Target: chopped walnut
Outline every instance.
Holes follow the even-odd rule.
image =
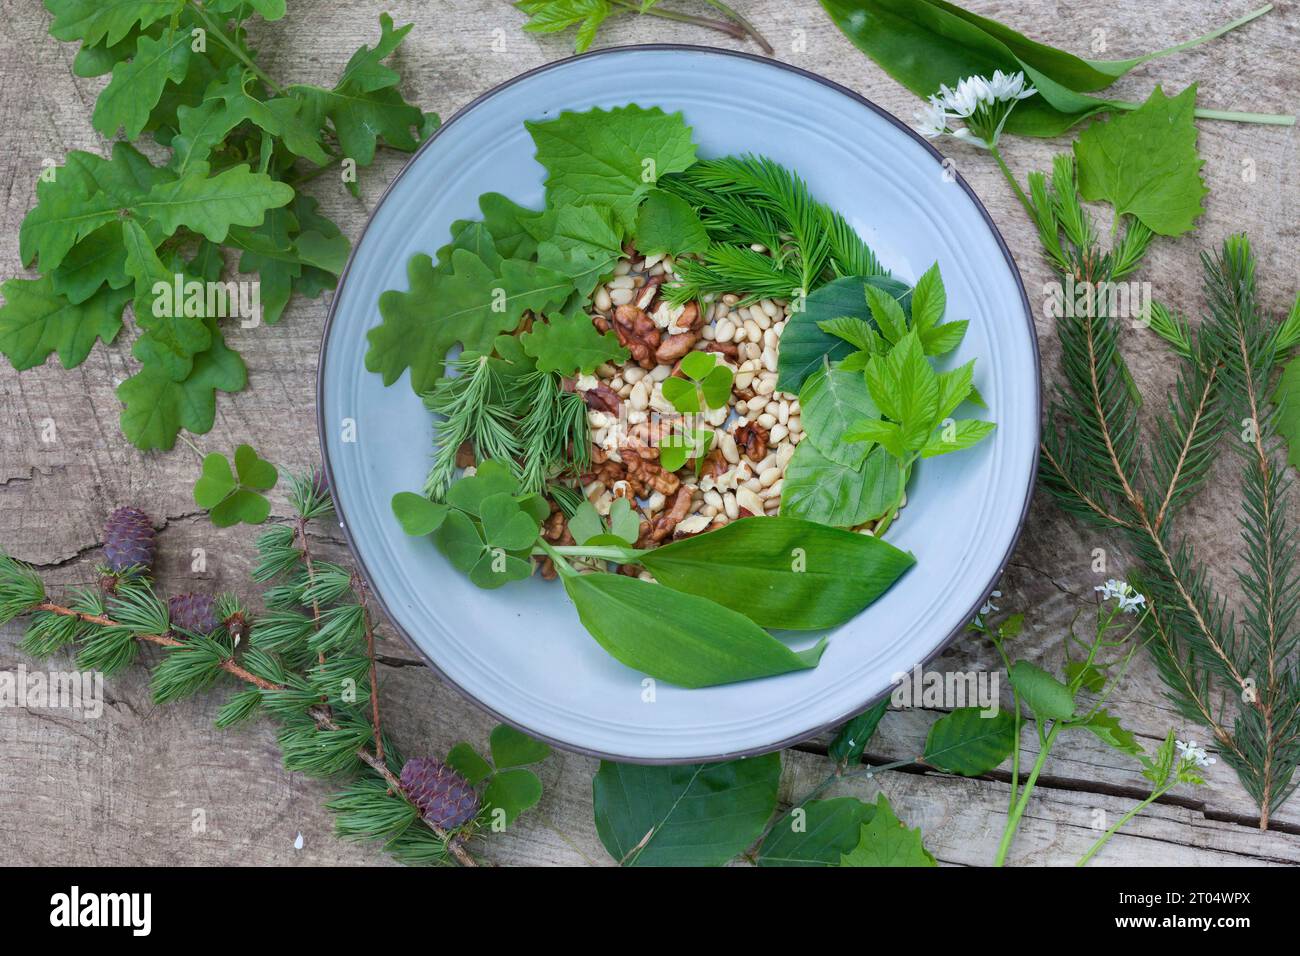
[[[599,463],[591,472],[582,476],[583,485],[599,482],[611,488],[619,482],[629,480],[628,467],[622,462],[607,460]]]
[[[685,356],[699,339],[700,335],[698,331],[691,330],[680,334],[667,336],[654,352],[654,357],[658,364],[672,365]]]
[[[756,463],[763,460],[767,454],[769,432],[761,426],[755,423],[748,423],[737,429],[734,436],[738,446],[746,456]]]
[[[655,352],[660,345],[661,337],[660,332],[653,320],[646,312],[631,304],[618,306],[614,314],[614,329],[621,345],[627,348],[633,360],[646,370],[653,369],[656,363]]]
[[[651,491],[657,491],[668,496],[679,490],[681,482],[676,474],[666,471],[655,461],[634,456],[630,456],[627,462],[627,478],[638,498],[648,497]]]
[[[733,342],[726,342],[708,341],[703,348],[703,351],[715,353],[722,355],[729,361],[733,363],[739,363],[739,350],[737,345]]]
[[[614,415],[618,415],[621,402],[619,395],[607,384],[601,381],[596,387],[582,393],[584,400],[590,409],[607,412]]]
[[[692,502],[692,489],[685,486],[678,488],[675,496],[663,514],[653,521],[649,540],[660,543],[671,535],[679,522],[683,520],[689,512]]]
[[[725,473],[731,466],[720,448],[714,448],[705,456],[701,465],[701,475],[716,478]]]
[[[662,439],[671,432],[670,426],[660,421],[639,423],[628,428],[620,444],[620,452],[644,459],[657,459],[660,453],[658,446]]]

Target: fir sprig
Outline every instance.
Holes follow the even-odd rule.
[[[1125,536],[1144,568],[1135,582],[1153,603],[1148,622],[1149,645],[1171,700],[1182,715],[1208,726],[1227,761],[1259,805],[1261,829],[1294,788],[1300,759],[1300,684],[1295,657],[1300,590],[1294,531],[1283,507],[1288,490],[1269,408],[1269,381],[1279,345],[1291,341],[1288,322],[1276,327],[1257,303],[1254,257],[1245,236],[1231,236],[1217,255],[1203,257],[1209,311],[1195,332],[1185,318],[1156,305],[1149,324],[1179,360],[1180,373],[1149,444],[1142,439],[1137,404],[1119,352],[1119,317],[1108,314],[1104,285],[1139,267],[1151,234],[1128,216],[1116,223],[1118,238],[1106,252],[1077,196],[1070,159],[1057,160],[1050,185],[1040,173],[1029,178],[1029,205],[1047,259],[1062,276],[1089,284],[1090,307],[1058,318],[1064,380],[1055,397],[1040,450],[1043,484],[1069,512]],[[1180,509],[1204,483],[1224,440],[1242,455],[1244,568],[1237,577],[1246,597],[1240,622],[1234,621],[1226,598],[1188,540],[1174,531]]]

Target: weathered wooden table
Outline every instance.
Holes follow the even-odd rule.
[[[282,770],[272,728],[265,723],[224,733],[211,726],[223,694],[160,708],[152,705],[142,668],[107,681],[104,714],[96,721],[62,711],[0,708],[0,863],[89,864],[380,864],[379,849],[347,845],[333,835],[325,784]],[[106,512],[124,503],[144,507],[160,525],[159,576],[172,593],[192,588],[247,590],[253,531],[215,530],[190,500],[198,459],[182,444],[169,454],[140,454],[119,437],[114,389],[131,371],[127,335],[71,373],[52,365],[22,374],[0,369],[0,546],[63,583],[90,581]],[[445,116],[516,73],[570,53],[570,39],[525,35],[522,15],[500,0],[293,1],[285,21],[257,25],[253,37],[272,73],[329,85],[353,50],[377,37],[379,12],[416,25],[397,58],[411,99]],[[1205,122],[1199,140],[1211,193],[1196,237],[1154,243],[1144,275],[1159,299],[1195,314],[1201,305],[1198,253],[1234,231],[1249,231],[1258,254],[1265,304],[1280,313],[1295,293],[1300,247],[1300,169],[1296,129]],[[74,149],[105,150],[89,120],[101,80],[76,80],[70,70],[76,47],[48,37],[48,17],[34,0],[0,0],[2,178],[6,188],[0,256],[6,274],[18,274],[18,226],[31,204],[41,164]],[[295,302],[279,325],[227,333],[249,363],[250,389],[220,401],[215,428],[199,444],[223,450],[248,440],[273,462],[299,469],[317,461],[313,385],[326,300]],[[1300,863],[1300,800],[1283,807],[1268,833],[1257,830],[1255,806],[1221,762],[1209,770],[1207,787],[1176,789],[1114,839],[1096,863],[1204,865]],[[1114,87],[1124,98],[1141,99],[1157,81],[1173,91],[1200,80],[1202,106],[1293,113],[1300,98],[1300,13],[1288,5],[1207,47],[1149,64]],[[1059,662],[1061,633],[1099,579],[1090,566],[1094,547],[1108,548],[1111,575],[1123,576],[1125,559],[1114,543],[1083,530],[1040,494],[1001,586],[1001,607],[1027,613],[1023,647],[1052,667]],[[1099,810],[1112,820],[1148,793],[1134,762],[1080,734],[1056,747],[1010,858],[1020,864],[1070,864],[1095,839]],[[1112,57],[1133,55],[1188,38],[1248,11],[1249,2],[972,2],[971,7],[1069,49]],[[867,798],[879,787],[945,864],[976,865],[991,861],[1004,820],[1009,775],[956,780],[916,769],[845,788]],[[544,766],[542,805],[483,847],[484,857],[502,864],[609,864],[591,822],[591,759],[557,752]],[[919,103],[850,45],[811,1],[742,0],[741,5],[788,62],[820,72],[908,119]],[[385,639],[381,682],[388,724],[408,753],[442,754],[461,738],[482,745],[493,722],[428,671],[402,642]],[[1038,313],[1048,275],[1038,259],[1035,235],[988,156],[949,142],[943,146],[981,197],[1012,248]],[[1174,713],[1149,662],[1141,658],[1111,708],[1150,750],[1174,727],[1180,737],[1207,738]],[[1235,477],[1226,466],[1189,510],[1203,555],[1228,578],[1237,546]],[[312,191],[353,238],[405,157],[387,152],[364,176],[360,202],[322,177]],[[876,763],[918,754],[935,711],[888,713],[867,755]],[[717,42],[715,34],[652,18],[619,17],[602,31],[600,43]],[[1125,344],[1134,376],[1156,405],[1170,378],[1163,346],[1135,331]],[[786,752],[783,797],[797,799],[827,773],[824,738]],[[1011,139],[1003,147],[1017,175],[1045,167],[1067,143]],[[961,670],[995,668],[993,653],[978,639],[957,642],[935,667]],[[1056,378],[1058,350],[1052,326],[1038,315],[1046,386]],[[12,625],[0,632],[0,670],[31,663],[16,648],[21,632]],[[191,572],[194,548],[206,549],[206,572]],[[321,540],[321,552],[343,557],[339,539]]]

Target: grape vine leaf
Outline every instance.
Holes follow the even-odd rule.
[[[148,364],[118,387],[117,395],[124,405],[120,418],[121,427],[128,440],[141,449],[170,449],[174,444],[177,433],[182,428],[195,433],[204,433],[211,428],[215,415],[215,391],[236,392],[246,385],[246,368],[239,354],[227,348],[215,320],[209,317],[205,321],[212,339],[209,348],[194,356],[190,374],[182,381],[173,381],[168,375]]]
[[[1155,233],[1172,237],[1190,231],[1204,210],[1202,200],[1208,192],[1200,173],[1203,162],[1196,150],[1197,134],[1194,119],[1196,84],[1192,84],[1177,96],[1167,97],[1158,85],[1139,109],[1088,125],[1074,144],[1080,194],[1089,201],[1108,201],[1114,208],[1116,217],[1130,213]]]
[[[366,333],[370,344],[366,357],[366,369],[382,374],[385,386],[393,384],[409,366],[412,389],[421,394],[428,391],[441,376],[446,353],[456,342],[473,351],[489,350],[496,335],[514,329],[526,309],[538,313],[560,306],[574,289],[570,278],[529,261],[504,259],[491,269],[480,256],[466,249],[455,249],[451,257],[451,275],[437,276],[432,259],[426,254],[416,254],[408,264],[409,289],[405,292],[387,290],[379,298],[379,309],[383,322]]]
[[[880,794],[870,820],[861,826],[859,843],[853,850],[841,856],[840,865],[851,867],[936,867],[937,863],[934,857],[925,849],[919,829],[909,829],[898,819],[884,794]]]
[[[629,354],[612,331],[598,332],[588,315],[579,313],[571,315],[553,315],[545,322],[535,322],[530,330],[519,337],[525,353],[536,360],[538,369],[568,376],[578,372],[589,374],[601,363],[609,361],[620,363],[627,361]]]
[[[111,343],[122,326],[121,317],[124,306],[132,295],[128,289],[102,289],[81,302],[74,303],[54,290],[52,278],[47,275],[36,279],[9,279],[0,288],[6,301],[0,308],[0,350],[19,371],[42,365],[51,352],[56,352],[63,367],[70,370],[82,363],[98,338]]]
[[[547,207],[556,209],[578,205],[600,205],[611,209],[616,221],[628,230],[634,228],[637,206],[661,176],[684,170],[694,162],[696,146],[681,113],[667,114],[657,107],[645,109],[634,104],[609,110],[594,109],[583,113],[564,112],[552,120],[524,123],[535,141],[537,161],[546,168]]]

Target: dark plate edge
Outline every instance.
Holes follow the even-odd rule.
[[[647,765],[667,765],[715,762],[764,754],[788,748],[833,729],[885,698],[892,691],[888,686],[839,718],[769,745],[722,754],[679,758],[646,758],[606,753],[541,735],[502,716],[448,677],[397,623],[373,584],[370,574],[354,543],[348,521],[334,494],[334,478],[326,450],[323,410],[323,388],[326,351],[340,293],[372,218],[406,172],[437,137],[482,102],[517,83],[576,60],[640,50],[700,52],[735,57],[771,65],[816,82],[841,93],[874,112],[919,143],[942,165],[945,158],[931,143],[898,118],[855,91],[810,71],[757,54],[693,44],[658,43],[619,45],[556,60],[528,70],[488,90],[457,110],[415,151],[384,190],[350,250],[348,260],[333,293],[322,333],[316,384],[316,419],[322,466],[347,547],[373,597],[393,629],[439,678],[496,720],[558,748],[604,760]],[[1035,450],[1041,439],[1042,392],[1041,363],[1032,311],[1019,269],[1001,233],[983,203],[955,166],[950,172],[975,205],[992,232],[1018,286],[1033,349],[1034,371],[1037,383],[1035,418],[1037,435]],[[998,582],[1022,534],[1036,483],[1037,468],[1035,464],[1025,495],[1017,525],[994,576],[981,591],[981,596],[963,616],[963,622],[974,617]],[[966,629],[962,623],[919,662],[922,668],[948,648]]]

